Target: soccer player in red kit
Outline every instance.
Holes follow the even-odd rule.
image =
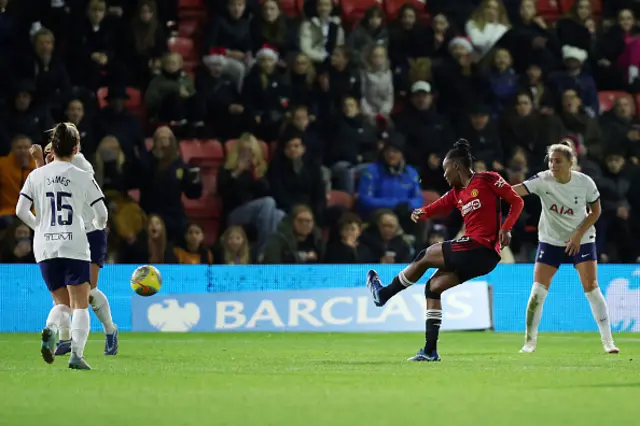
[[[441,361],[436,348],[442,316],[441,293],[473,278],[490,273],[499,262],[501,249],[509,244],[511,239],[510,231],[522,211],[524,204],[523,200],[499,174],[492,172],[474,172],[471,167],[473,161],[467,140],[459,140],[447,154],[443,163],[444,176],[452,189],[438,200],[427,206],[414,210],[411,217],[414,221],[423,220],[438,214],[447,214],[455,207],[462,213],[466,234],[459,239],[435,244],[420,252],[414,261],[395,277],[389,286],[383,286],[377,273],[372,270],[368,272],[367,285],[372,294],[376,306],[382,306],[393,296],[418,281],[429,268],[438,268],[425,285],[426,307],[426,345],[408,361]],[[501,199],[511,204],[507,219],[502,224]]]

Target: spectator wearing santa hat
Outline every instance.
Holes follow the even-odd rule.
[[[206,106],[206,121],[213,124],[213,132],[215,137],[225,140],[238,136],[237,130],[245,124],[246,117],[237,86],[230,77],[223,72],[227,59],[224,55],[224,49],[213,49],[202,58],[202,65],[196,71],[195,83],[196,91],[203,100]]]
[[[251,69],[244,82],[241,99],[246,113],[256,129],[256,133],[260,139],[271,141],[277,139],[277,135],[285,117],[286,111],[289,105],[291,96],[291,89],[284,76],[275,69],[279,59],[279,54],[273,46],[265,45],[256,54],[257,61]]]
[[[241,92],[243,80],[248,70],[247,65],[251,60],[251,52],[252,44],[251,39],[250,16],[246,9],[246,0],[228,0],[226,12],[218,15],[214,18],[211,26],[206,33],[204,41],[205,52],[209,52],[213,48],[223,49],[222,51],[226,59],[224,67],[224,72],[229,75],[237,86]]]
[[[300,47],[303,52],[316,63],[324,63],[330,56],[335,48],[345,44],[345,33],[341,25],[341,19],[337,16],[332,16],[333,8],[333,4],[332,0],[316,0],[316,14],[311,18],[303,22],[300,28],[299,41]]]
[[[583,64],[587,59],[588,55],[586,51],[576,47],[566,45],[562,47],[562,55],[564,62],[565,70],[552,73],[549,77],[549,85],[559,102],[563,93],[570,89],[574,89],[578,94],[582,102],[582,106],[590,117],[595,117],[599,115],[599,107],[598,92],[593,77],[583,69]]]

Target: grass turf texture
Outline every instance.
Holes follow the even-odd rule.
[[[146,425],[160,426],[205,425],[305,425],[341,425],[358,426],[427,424],[444,425],[569,425],[638,424],[640,407],[640,335],[634,334],[615,335],[622,355],[604,355],[597,334],[541,334],[538,353],[521,355],[522,334],[478,333],[441,333],[440,343],[441,363],[409,363],[404,361],[421,346],[422,337],[419,333],[403,334],[245,334],[169,334],[121,333],[120,354],[114,357],[103,356],[103,334],[92,333],[85,355],[94,370],[89,372],[67,370],[67,357],[58,357],[52,366],[45,364],[39,353],[39,334],[0,334],[0,424],[16,426],[86,424],[94,426]]]

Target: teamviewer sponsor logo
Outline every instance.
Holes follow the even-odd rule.
[[[44,237],[46,242],[59,241],[72,241],[73,237],[73,233],[71,232],[62,232],[60,233],[44,233]]]

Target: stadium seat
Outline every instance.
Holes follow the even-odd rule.
[[[571,8],[575,2],[575,0],[559,0],[560,6],[560,10],[562,14],[569,12]],[[600,16],[602,12],[602,4],[601,0],[591,0],[593,8],[593,14],[596,16]]]
[[[353,27],[364,15],[365,10],[371,6],[382,6],[382,0],[341,0],[341,4],[342,12],[346,26],[349,27]]]
[[[337,190],[333,190],[329,192],[329,196],[327,206],[343,206],[350,210],[352,209],[353,205],[353,197],[349,193],[342,191]]]
[[[270,150],[268,145],[263,141],[258,141],[261,147],[263,154],[264,159],[268,162],[270,158],[269,154]],[[225,147],[225,152],[228,153],[235,144],[239,142],[239,140],[237,139],[231,139],[224,143],[225,144],[224,149]]]
[[[197,32],[200,27],[200,23],[196,20],[192,19],[183,19],[178,24],[178,34],[180,37],[189,38],[193,36]]]
[[[224,152],[220,143],[216,140],[207,140],[203,141],[195,140],[184,140],[180,142],[180,150],[183,160],[187,163],[206,168],[214,168],[221,164],[224,158]]]
[[[537,0],[537,10],[540,16],[542,16],[545,20],[554,22],[558,20],[561,14],[560,10],[560,6],[557,0]]]
[[[202,227],[204,234],[204,244],[209,247],[213,246],[217,240],[220,226],[219,220],[215,219],[200,219],[193,221]]]
[[[279,4],[282,11],[282,12],[291,17],[296,17],[300,14],[299,5],[299,1],[295,0],[283,0],[279,2]]]
[[[423,196],[424,204],[426,206],[432,203],[440,198],[440,194],[439,194],[435,191],[430,190],[426,190],[422,192]],[[445,217],[448,215],[444,214],[446,215],[438,215],[432,217],[436,219]]]
[[[600,110],[601,113],[610,110],[613,106],[616,100],[621,97],[628,97],[632,104],[634,101],[632,97],[629,93],[622,91],[600,91],[598,95]]]
[[[183,195],[182,197],[182,201],[187,217],[195,219],[216,218],[220,216],[220,210],[219,201],[211,195],[204,194],[201,198],[194,200],[189,199]]]
[[[196,54],[193,40],[189,38],[181,37],[171,37],[168,41],[168,47],[169,51],[173,52],[178,53],[182,56],[184,60],[190,60],[195,58]]]
[[[397,18],[400,9],[405,3],[409,3],[415,6],[419,13],[419,19],[423,21],[427,20],[429,16],[428,12],[425,8],[425,1],[415,0],[386,0],[384,3],[384,8],[387,19],[387,22],[391,21]]]
[[[205,5],[203,0],[179,0],[178,3],[178,9],[204,9]]]
[[[140,90],[132,87],[127,87],[126,92],[129,98],[125,102],[126,108],[134,115],[144,121],[146,118],[146,110]],[[96,95],[98,99],[98,104],[100,108],[104,108],[107,105],[108,87],[100,87],[97,92]]]

